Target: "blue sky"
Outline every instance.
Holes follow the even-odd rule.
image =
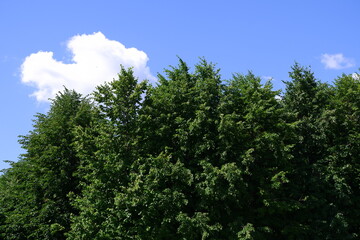
[[[200,0],[165,1],[77,0],[46,1],[40,0],[0,0],[0,92],[0,109],[1,113],[0,136],[0,161],[7,159],[16,161],[22,151],[17,141],[19,135],[26,135],[32,128],[32,120],[37,112],[45,113],[50,108],[46,99],[64,84],[83,93],[90,92],[94,85],[110,80],[120,64],[127,66],[136,65],[135,71],[139,78],[146,78],[156,82],[156,75],[170,65],[176,65],[178,55],[192,67],[201,56],[217,64],[224,79],[230,78],[233,72],[246,73],[250,69],[255,75],[265,78],[272,77],[275,89],[283,88],[282,80],[287,80],[291,65],[296,61],[305,66],[310,66],[319,80],[330,83],[343,73],[349,74],[360,71],[360,46],[359,17],[360,1],[356,0],[311,1],[307,0],[298,1],[280,0],[275,1],[255,0],[204,1]],[[8,167],[6,163],[0,162],[0,169]]]

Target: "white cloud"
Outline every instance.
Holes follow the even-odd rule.
[[[120,69],[120,63],[125,67],[133,67],[134,75],[138,77],[140,80],[147,79],[154,82],[156,78],[151,75],[149,67],[147,66],[148,58],[146,53],[135,48],[126,48],[124,45],[117,41],[107,39],[101,32],[87,35],[78,35],[73,37],[68,41],[67,46],[68,50],[72,53],[72,63],[66,63],[54,59],[53,52],[41,51],[32,54],[26,58],[21,67],[21,79],[23,83],[33,86],[37,89],[32,95],[39,101],[48,101],[48,98],[53,98],[57,92],[62,90],[64,85],[69,89],[74,89],[79,92],[85,94],[91,93],[97,85],[110,81],[115,78]]]
[[[352,78],[356,80],[360,80],[360,74],[356,73],[353,73],[352,76]]]
[[[261,79],[265,81],[270,81],[274,80],[273,77],[269,76],[261,76]]]
[[[282,96],[278,95],[276,95],[275,98],[277,100],[282,100],[283,99]]]
[[[341,69],[353,67],[355,64],[354,60],[349,58],[343,57],[345,56],[341,53],[337,54],[322,54],[321,58],[321,62],[324,64],[326,69]]]

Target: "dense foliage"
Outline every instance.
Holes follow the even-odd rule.
[[[138,82],[131,69],[121,69],[117,79],[97,87],[91,97],[83,97],[74,91],[66,89],[55,97],[47,114],[37,114],[33,130],[19,141],[27,152],[0,176],[0,239],[147,239],[151,240],[176,239],[359,239],[360,232],[360,80],[352,75],[344,75],[335,80],[333,85],[318,82],[309,68],[295,64],[292,68],[284,93],[274,91],[271,82],[264,83],[250,71],[247,75],[236,74],[228,81],[222,80],[218,68],[202,59],[192,72],[184,61],[179,60],[179,65],[166,70],[164,75],[158,75],[158,85],[152,86],[145,81]]]

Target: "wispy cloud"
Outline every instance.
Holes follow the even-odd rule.
[[[326,69],[340,69],[349,68],[355,66],[355,62],[353,59],[344,57],[345,56],[341,53],[337,54],[322,54],[321,59],[321,61],[324,65]]]
[[[68,50],[72,53],[72,63],[66,63],[54,59],[53,52],[47,51],[41,51],[32,54],[26,58],[21,67],[21,79],[23,83],[33,86],[37,89],[32,95],[36,97],[37,101],[47,101],[65,86],[70,89],[74,89],[79,92],[85,94],[89,93],[98,85],[113,79],[120,70],[120,63],[125,67],[133,67],[134,73],[140,79],[147,79],[151,81],[155,81],[155,77],[151,75],[149,67],[147,66],[148,58],[146,53],[135,48],[127,48],[121,43],[117,41],[107,39],[101,32],[87,35],[78,35],[73,37],[68,41],[67,46]]]

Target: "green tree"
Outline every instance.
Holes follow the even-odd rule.
[[[126,69],[122,67],[117,79],[99,86],[93,95],[96,107],[92,122],[89,127],[78,128],[78,140],[76,144],[77,150],[82,161],[79,171],[82,181],[83,191],[81,196],[75,199],[74,206],[80,211],[79,215],[73,218],[72,230],[68,236],[71,239],[119,239],[114,236],[112,228],[120,223],[112,221],[116,194],[126,189],[129,181],[131,164],[139,157],[138,135],[141,130],[138,125],[139,111],[143,103],[142,96],[145,92],[147,88],[146,81],[139,83],[134,76],[132,69]],[[120,234],[118,230],[115,234]]]
[[[191,233],[190,222],[194,229],[191,236],[204,236],[218,227],[209,225],[207,213],[195,212],[197,193],[193,181],[194,177],[192,171],[201,171],[200,160],[215,153],[216,127],[214,118],[218,117],[216,111],[220,95],[220,78],[213,65],[203,60],[192,74],[181,59],[179,66],[166,71],[167,77],[159,75],[159,85],[149,90],[143,102],[140,97],[145,89],[136,83],[131,71],[122,69],[118,80],[105,87],[98,88],[95,98],[99,106],[100,118],[98,128],[95,140],[96,146],[100,146],[94,153],[94,163],[89,164],[89,168],[97,167],[86,177],[89,184],[85,189],[84,196],[76,201],[80,211],[80,216],[74,218],[73,232],[69,235],[71,239],[121,239],[125,238],[146,239],[173,239],[188,238],[186,232]],[[130,121],[123,121],[122,117],[129,116],[128,109],[135,109]],[[132,96],[136,96],[137,101],[128,103]],[[120,109],[113,115],[113,109]],[[120,95],[111,95],[116,91]]]
[[[1,188],[6,191],[1,194],[4,211],[5,223],[1,228],[5,239],[65,239],[64,233],[70,229],[70,215],[77,212],[70,204],[69,194],[79,194],[79,181],[74,175],[80,163],[73,145],[75,139],[74,132],[75,126],[86,126],[90,120],[91,104],[78,93],[66,89],[53,99],[48,114],[37,114],[35,121],[34,128],[27,136],[22,136],[20,142],[26,151],[19,162],[13,164],[11,169],[5,172],[1,180]]]
[[[325,129],[326,123],[329,119],[326,116],[333,93],[332,88],[328,85],[320,82],[315,78],[311,69],[303,67],[296,63],[289,74],[292,81],[286,82],[286,91],[283,99],[285,109],[288,113],[288,120],[294,124],[294,134],[293,142],[294,146],[292,151],[293,159],[291,165],[289,177],[288,200],[292,202],[293,206],[288,217],[289,221],[284,231],[285,237],[293,239],[302,239],[306,238],[319,239],[339,239],[331,233],[331,224],[336,218],[337,211],[330,197],[333,190],[326,180],[327,177],[326,172],[327,164],[325,160],[328,154],[327,130]]]
[[[289,74],[291,81],[287,82],[284,95],[280,97],[280,91],[274,91],[270,81],[264,83],[250,71],[247,75],[235,74],[229,81],[224,81],[215,65],[203,59],[191,70],[183,60],[179,59],[179,64],[158,75],[158,85],[151,86],[145,81],[139,82],[132,70],[121,67],[117,79],[97,87],[91,98],[83,98],[80,94],[66,89],[53,98],[49,113],[36,115],[34,130],[19,140],[27,152],[0,176],[0,238],[5,239],[157,239],[232,239],[356,239],[359,235],[360,169],[358,160],[360,145],[360,81],[349,74],[336,79],[334,87],[317,81],[310,69],[296,63]]]
[[[219,155],[221,164],[214,173],[220,170],[215,179],[218,184],[213,191],[216,196],[207,196],[205,203],[212,209],[211,213],[216,213],[223,228],[222,235],[216,238],[236,239],[235,236],[251,236],[257,239],[267,239],[276,238],[278,229],[284,224],[281,217],[284,211],[283,200],[279,194],[287,183],[287,164],[291,156],[289,152],[291,146],[285,140],[290,126],[283,120],[284,114],[280,100],[277,99],[279,91],[273,91],[271,82],[261,83],[260,78],[250,73],[246,75],[236,74],[226,85],[220,107],[221,117],[218,127],[219,131]],[[208,184],[215,181],[208,178],[211,174],[205,170],[203,175],[206,179],[205,183]],[[213,202],[214,199],[220,200]]]
[[[337,217],[333,224],[334,228],[333,230],[334,234],[342,235],[343,239],[346,237],[355,239],[360,236],[360,225],[358,220],[360,216],[360,163],[358,157],[360,153],[360,84],[359,79],[353,77],[353,75],[344,75],[335,80],[334,92],[335,93],[332,99],[331,110],[328,111],[326,116],[329,120],[327,125],[329,146],[329,155],[327,158],[327,179],[333,187],[334,191],[331,196],[333,202],[338,208]],[[348,232],[344,232],[342,228],[348,228]]]
[[[199,64],[195,65],[195,71],[191,73],[187,65],[180,59],[179,66],[166,71],[166,77],[160,76],[160,85],[153,92],[151,96],[152,102],[146,107],[145,111],[154,122],[151,123],[162,127],[155,128],[151,135],[159,139],[163,139],[160,146],[156,147],[171,155],[173,160],[173,164],[179,162],[186,168],[182,171],[189,171],[192,175],[193,180],[189,186],[183,185],[183,189],[180,192],[185,195],[186,203],[181,209],[174,213],[173,218],[177,220],[172,227],[177,230],[173,237],[175,239],[208,239],[221,230],[220,224],[212,220],[208,210],[203,205],[201,193],[199,189],[199,185],[202,180],[203,163],[211,163],[219,165],[218,140],[218,129],[217,125],[220,119],[219,108],[221,100],[223,87],[218,69],[213,64],[201,59]]]
[[[39,209],[37,205],[37,197],[39,189],[37,187],[34,181],[29,181],[30,179],[34,179],[34,170],[28,162],[20,160],[20,161],[11,163],[11,168],[3,171],[3,175],[0,176],[0,214],[1,218],[0,227],[0,235],[1,239],[36,239],[33,235],[38,229],[39,223],[39,218],[36,217],[39,215]]]
[[[159,85],[149,89],[141,102],[142,86],[137,83],[130,70],[122,69],[118,80],[99,88],[95,96],[98,107],[98,120],[88,129],[82,130],[82,139],[78,143],[78,154],[84,153],[84,176],[85,192],[75,203],[81,214],[75,218],[69,239],[236,239],[242,236],[265,237],[275,236],[280,224],[281,214],[274,214],[283,208],[277,197],[283,186],[287,181],[286,164],[291,157],[284,133],[288,127],[286,122],[281,120],[284,115],[281,102],[275,98],[280,92],[273,91],[271,83],[261,84],[260,79],[251,74],[245,76],[237,75],[227,84],[222,83],[219,72],[215,65],[202,60],[195,67],[195,71],[191,73],[189,67],[180,58],[178,66],[165,71],[165,76],[159,74]],[[269,217],[277,217],[278,221],[273,224]],[[132,95],[138,101],[128,102]],[[128,118],[130,109],[134,109],[132,117]]]

